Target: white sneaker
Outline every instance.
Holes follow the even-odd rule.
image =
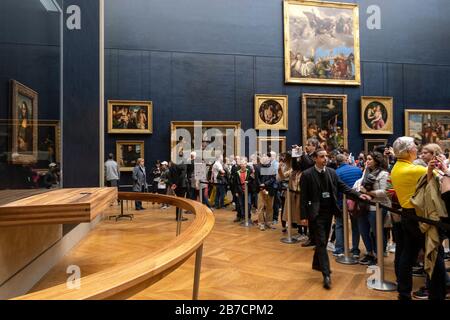
[[[330,242],[328,242],[327,246],[327,250],[330,251],[334,252],[335,251],[335,247],[334,243]]]
[[[265,231],[265,225],[264,224],[260,224],[259,227],[260,231]]]
[[[395,253],[396,249],[396,244],[394,243],[390,244],[388,247],[388,251],[391,253]]]

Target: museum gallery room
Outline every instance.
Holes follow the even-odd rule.
[[[0,0],[0,300],[179,300],[362,300],[450,300],[450,165],[449,160],[450,138],[450,2],[446,0],[350,0],[346,2],[302,0]],[[250,305],[250,312],[268,314],[271,305]]]

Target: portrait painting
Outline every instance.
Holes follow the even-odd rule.
[[[108,133],[138,134],[151,134],[153,130],[152,116],[153,106],[151,101],[132,101],[112,100],[108,100]]]
[[[367,97],[363,96],[361,99],[361,134],[393,134],[393,97]]]
[[[382,146],[386,146],[388,142],[388,140],[386,139],[365,139],[364,142],[364,148],[365,154],[369,154],[367,153],[374,151],[375,147]]]
[[[293,0],[284,0],[284,7],[285,83],[294,83],[324,84],[337,85],[360,85],[360,57],[359,34],[359,18],[358,5],[349,3],[336,3],[315,1]]]
[[[405,109],[405,135],[408,136],[413,137],[418,145],[424,145],[430,143],[436,143],[440,145],[443,150],[450,149],[450,107],[446,110],[427,110]]]
[[[121,171],[133,171],[133,169],[136,165],[138,158],[144,158],[144,141],[116,141],[116,158]]]
[[[288,97],[285,95],[255,95],[255,104],[254,108],[255,118],[255,129],[280,130],[288,130]]]
[[[36,166],[38,169],[47,170],[50,163],[59,163],[61,156],[60,151],[60,147],[61,143],[60,124],[58,120],[43,120],[38,122],[38,160]]]
[[[281,153],[285,153],[286,151],[286,137],[282,136],[261,136],[257,137],[257,143],[258,147],[257,152],[262,155],[263,154],[268,154],[272,151],[276,153],[277,155]]]
[[[241,122],[237,121],[171,121],[171,161],[177,163],[184,158],[186,160],[189,156],[190,152],[195,151],[200,159],[200,154],[208,164],[215,161],[216,156],[222,155],[224,159],[232,155],[238,155],[240,152],[240,136]]]
[[[329,152],[336,150],[348,149],[348,144],[347,139],[348,135],[347,128],[347,95],[306,94],[302,94],[302,111],[303,145],[306,146],[306,140],[310,138],[316,138],[319,142],[320,146]]]
[[[38,131],[37,125],[38,113],[38,93],[15,80],[11,80],[12,99],[11,104],[12,126],[12,139],[11,162],[14,164],[32,164],[36,163],[38,155],[38,143],[37,139]]]

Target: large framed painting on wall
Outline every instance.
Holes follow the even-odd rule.
[[[361,134],[393,134],[393,97],[372,97],[363,96],[361,99]]]
[[[121,141],[116,141],[116,158],[121,172],[122,171],[133,171],[133,169],[136,165],[138,158],[144,158],[144,141],[138,141],[125,140]]]
[[[284,95],[265,95],[259,94],[255,96],[254,106],[255,122],[255,129],[260,130],[260,129],[273,130],[288,130],[288,96]]]
[[[302,0],[285,0],[284,3],[285,83],[294,83],[326,84],[335,85],[360,85],[360,56],[359,33],[359,18],[358,5],[349,3],[338,3]]]
[[[257,137],[257,150],[259,154],[267,154],[271,152],[272,151],[276,152],[277,154],[286,152],[286,137],[282,136],[261,136]]]
[[[364,142],[364,150],[367,156],[368,153],[373,151],[375,147],[381,146],[386,146],[388,141],[387,139],[365,139]]]
[[[443,149],[450,149],[450,108],[447,110],[429,110],[405,109],[405,135],[407,136],[414,137],[417,143],[421,145],[429,143],[439,143]]]
[[[12,125],[11,162],[14,164],[32,164],[37,162],[38,154],[38,129],[37,125],[38,113],[38,93],[17,81],[15,80],[11,80],[11,89],[12,93],[11,110]]]
[[[114,100],[108,100],[108,133],[138,134],[151,134],[153,130],[152,116],[153,106],[151,101]]]
[[[301,124],[303,129],[303,145],[306,146],[306,140],[310,138],[316,138],[319,142],[321,146],[329,152],[339,149],[348,148],[347,111],[347,95],[317,94],[302,94],[302,115],[303,123]]]
[[[232,155],[239,155],[240,151],[241,121],[200,121],[196,122],[192,121],[171,121],[171,161],[176,162],[179,158],[178,154],[182,151],[186,153],[187,150],[196,151],[197,147],[201,148],[203,159],[208,163],[213,162],[216,156],[220,154],[225,158]],[[201,135],[198,141],[200,146],[196,146],[194,141],[196,132]],[[189,135],[190,141],[187,141],[186,135]],[[200,158],[200,154],[196,155]],[[190,155],[186,154],[185,157]]]

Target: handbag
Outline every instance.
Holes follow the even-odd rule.
[[[347,199],[347,207],[348,211],[352,217],[357,218],[368,214],[370,208],[370,204],[368,202],[362,201],[356,201],[351,199]]]

